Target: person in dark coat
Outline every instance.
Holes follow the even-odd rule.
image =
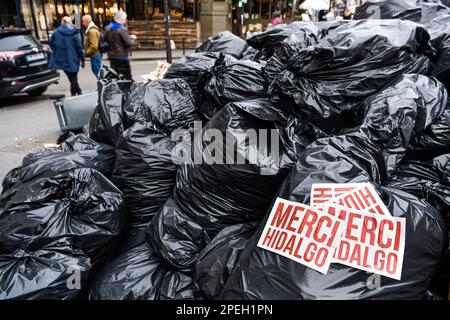
[[[123,75],[127,79],[132,80],[131,67],[130,68],[129,55],[131,48],[135,45],[136,35],[128,35],[128,31],[125,25],[127,16],[125,12],[120,10],[115,13],[114,20],[105,30],[105,40],[108,45],[108,55],[111,67],[118,73]]]
[[[53,69],[63,70],[67,76],[70,82],[70,87],[71,95],[81,95],[82,92],[78,82],[78,73],[80,64],[83,69],[85,65],[85,58],[83,52],[83,48],[80,37],[77,31],[73,26],[70,17],[62,17],[61,24],[52,35],[50,39],[50,45],[52,52],[49,63],[49,67]]]

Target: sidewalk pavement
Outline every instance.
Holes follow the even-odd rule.
[[[131,61],[151,61],[164,60],[165,62],[166,56],[166,51],[164,50],[138,50],[136,51],[132,51],[130,58]],[[176,50],[172,50],[172,56],[173,60],[179,59],[183,56],[183,52],[180,48]],[[189,49],[190,50],[185,50],[185,55],[190,54],[195,52],[195,50]],[[102,56],[104,61],[108,60],[106,53]]]

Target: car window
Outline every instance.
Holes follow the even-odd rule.
[[[23,49],[27,49],[27,47],[36,47],[37,45],[33,38],[29,35],[13,35],[15,36],[10,36],[2,38],[0,38],[0,51],[11,51]]]

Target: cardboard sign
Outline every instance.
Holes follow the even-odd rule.
[[[277,198],[258,243],[258,246],[286,257],[311,268],[323,273],[327,272],[339,242],[339,236],[343,233],[344,221],[327,213],[322,212],[315,208],[299,203]]]
[[[340,241],[332,261],[395,279],[400,280],[401,276],[403,261],[405,241],[405,219],[381,214],[377,212],[363,211],[357,210],[339,205],[334,203],[328,203],[323,207],[323,211],[346,222],[343,232],[339,237]]]
[[[321,207],[325,203],[334,199],[341,195],[354,189],[365,185],[365,183],[350,183],[346,184],[334,183],[320,183],[316,184],[312,184],[311,191],[311,196],[310,205],[314,207]]]

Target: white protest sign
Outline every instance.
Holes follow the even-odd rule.
[[[327,213],[322,212],[315,208],[295,202],[277,198],[258,242],[258,246],[265,249],[281,255],[323,273],[327,272],[335,251],[340,239],[339,238],[343,231],[344,221]]]
[[[405,242],[405,218],[393,217],[389,215],[385,215],[374,212],[356,210],[333,203],[326,203],[323,209],[326,213],[345,221],[345,227],[342,234],[339,235],[340,241],[333,259],[333,263],[335,262],[395,279],[400,280],[402,271]]]

